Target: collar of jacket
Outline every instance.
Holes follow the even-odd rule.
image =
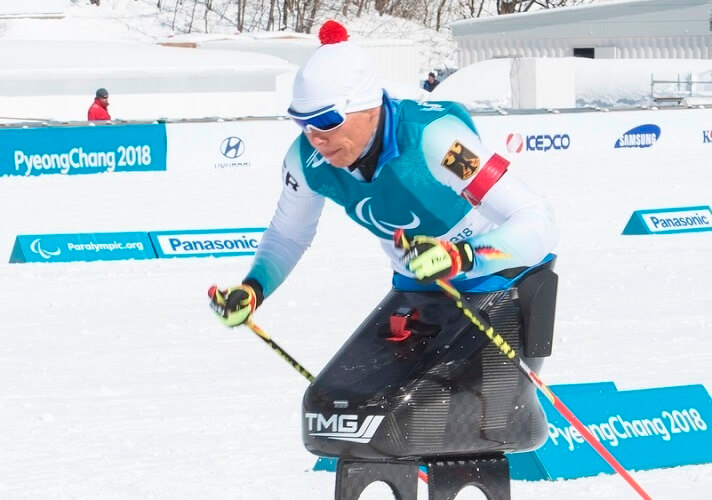
[[[379,167],[391,160],[399,156],[399,151],[396,139],[396,134],[397,122],[396,117],[399,105],[399,101],[390,98],[384,89],[383,106],[385,111],[384,116],[385,122],[383,136],[382,150],[380,154],[378,163]]]

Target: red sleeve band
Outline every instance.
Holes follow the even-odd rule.
[[[506,172],[509,162],[504,158],[496,154],[494,154],[480,170],[469,185],[462,191],[461,195],[469,201],[473,205],[479,205],[486,194],[492,187],[502,176]]]

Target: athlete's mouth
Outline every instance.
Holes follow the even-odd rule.
[[[336,150],[327,152],[323,152],[322,155],[328,158],[334,156],[341,150],[339,149]]]

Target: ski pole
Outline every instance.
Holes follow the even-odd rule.
[[[480,315],[464,305],[460,292],[447,280],[440,279],[435,281],[445,293],[453,299],[456,305],[472,323],[492,341],[507,358],[515,364],[518,368],[545,396],[554,407],[582,436],[594,449],[618,474],[622,476],[635,491],[645,500],[653,500],[649,496],[628,472],[613,456],[593,435],[562,401],[548,388],[538,376],[522,359],[506,341],[503,337],[496,333],[491,325]]]
[[[293,367],[298,372],[307,379],[310,383],[314,381],[314,376],[283,349],[268,335],[258,326],[254,322],[250,317],[244,324],[250,328],[254,333],[266,343],[279,355]]]

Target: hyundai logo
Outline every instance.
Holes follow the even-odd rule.
[[[229,159],[233,159],[237,158],[243,154],[245,150],[245,146],[243,140],[237,137],[232,136],[227,138],[222,141],[220,148],[222,155]]]

